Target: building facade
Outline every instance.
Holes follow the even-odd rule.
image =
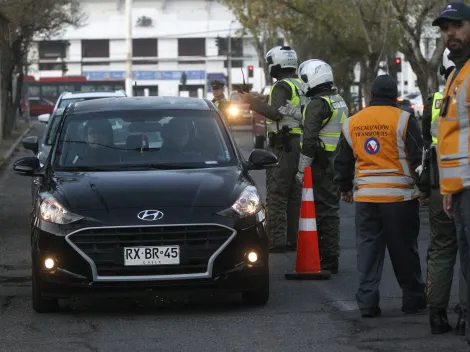
[[[246,80],[254,91],[261,91],[265,81],[263,70],[260,66],[258,56],[250,38],[240,36],[241,26],[228,8],[214,0],[134,0],[132,9],[133,71],[137,95],[178,95],[203,96],[212,97],[209,82],[213,79],[225,80],[227,76],[227,51],[228,37],[231,37],[232,54],[231,65],[231,80],[234,85],[243,83],[242,68]],[[84,75],[90,80],[125,79],[126,61],[126,16],[124,0],[82,0],[82,9],[88,15],[85,25],[78,29],[67,28],[60,37],[37,41],[31,50],[28,74],[37,78],[44,77],[59,77],[64,75],[63,68],[67,67],[66,75]],[[253,66],[252,77],[248,77],[248,66]]]

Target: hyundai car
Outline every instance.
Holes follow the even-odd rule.
[[[240,293],[244,303],[263,306],[269,299],[268,243],[265,226],[265,208],[249,170],[271,169],[279,164],[276,156],[268,151],[254,149],[247,161],[237,148],[221,115],[210,100],[182,97],[126,97],[77,102],[65,107],[50,154],[42,167],[36,155],[15,161],[14,172],[39,179],[31,215],[32,303],[35,312],[44,313],[58,309],[58,299],[85,295],[133,297],[142,294],[156,295],[161,290],[182,290],[201,289]],[[23,146],[32,151],[37,149],[37,139],[24,139]]]

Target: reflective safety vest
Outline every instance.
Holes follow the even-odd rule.
[[[337,94],[333,96],[321,96],[320,98],[324,99],[328,104],[332,112],[332,116],[324,119],[322,123],[322,128],[319,133],[319,136],[325,145],[325,151],[335,152],[340,136],[343,123],[347,119],[349,115],[347,105],[343,98],[338,94]],[[306,111],[310,100],[304,108],[303,114],[302,125],[305,125]]]
[[[352,149],[356,159],[354,200],[358,202],[387,203],[411,200],[419,197],[419,190],[415,184],[411,168],[406,156],[405,143],[406,133],[410,114],[395,107],[381,106],[369,106],[346,120],[343,125],[343,135]]]
[[[437,144],[437,126],[438,120],[440,113],[440,106],[443,96],[440,92],[435,92],[433,95],[432,110],[431,117],[432,115],[431,124],[431,128],[432,142],[433,144]]]
[[[454,194],[470,187],[470,114],[469,110],[470,94],[469,84],[470,82],[470,60],[467,61],[454,80],[455,69],[447,80],[441,105],[441,114],[438,120],[437,136],[439,137],[437,146],[440,184],[440,190],[442,194]]]
[[[282,81],[287,83],[290,87],[292,92],[291,101],[293,105],[303,105],[307,102],[307,98],[305,96],[302,92],[302,84],[300,79],[296,78],[285,78],[275,82],[270,91],[268,104],[272,106],[272,93],[276,84]],[[284,116],[284,118],[277,122],[266,118],[267,132],[279,133],[282,128],[282,126],[286,125],[293,130],[290,131],[291,134],[302,134],[302,130],[300,124],[300,122],[293,117],[289,116]]]

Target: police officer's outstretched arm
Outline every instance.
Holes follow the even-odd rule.
[[[334,167],[335,173],[334,182],[337,184],[342,195],[348,193],[352,192],[354,186],[355,160],[354,152],[344,136],[342,131],[340,137],[335,153],[334,160]]]
[[[275,121],[279,121],[283,119],[283,115],[278,111],[280,107],[286,104],[287,100],[291,99],[292,94],[291,89],[285,82],[277,82],[274,86],[272,90],[271,97],[271,105],[264,101],[260,99],[252,99],[250,102],[250,108],[258,113],[271,120]]]

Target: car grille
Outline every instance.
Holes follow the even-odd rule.
[[[194,226],[137,227],[85,229],[69,236],[69,240],[89,257],[96,264],[98,276],[172,275],[191,274],[206,272],[209,258],[226,242],[234,231],[225,227],[214,225],[197,225]],[[171,245],[179,245],[181,254],[180,265],[132,266],[124,266],[122,259],[123,253],[122,248],[138,246],[168,246]]]

